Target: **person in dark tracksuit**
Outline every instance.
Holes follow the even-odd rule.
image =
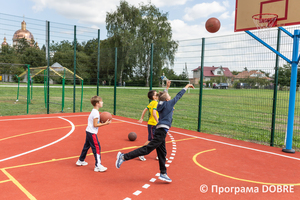
[[[193,84],[188,84],[171,100],[170,96],[166,90],[159,93],[159,102],[157,106],[157,110],[159,114],[160,118],[155,131],[154,138],[150,142],[150,143],[146,145],[132,151],[124,154],[118,151],[116,163],[116,168],[120,168],[121,164],[125,161],[130,160],[139,156],[147,155],[155,149],[156,149],[159,160],[160,174],[159,179],[168,182],[172,182],[172,180],[167,176],[165,164],[166,160],[165,155],[166,157],[166,152],[165,141],[166,135],[171,126],[173,118],[173,114],[174,106],[177,102],[184,94],[189,87],[194,88]],[[167,80],[167,88],[170,87],[171,81]]]
[[[100,115],[98,110],[103,106],[103,102],[101,97],[97,96],[95,96],[91,98],[91,103],[94,107],[90,114],[88,118],[88,125],[86,129],[86,138],[85,143],[80,156],[77,162],[76,161],[76,165],[80,166],[84,166],[88,164],[88,163],[84,161],[88,152],[89,148],[91,148],[95,158],[95,166],[94,171],[97,172],[103,172],[107,170],[107,168],[102,165],[101,162],[101,157],[100,152],[101,154],[101,148],[97,135],[98,131],[98,127],[100,127],[111,123],[111,120],[107,120],[106,122],[102,123],[100,123]]]

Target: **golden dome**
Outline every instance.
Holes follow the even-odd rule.
[[[6,37],[4,37],[4,41],[2,42],[2,46],[7,45],[9,44],[6,42]]]
[[[32,40],[34,40],[34,38],[31,32],[26,29],[26,23],[23,19],[23,22],[21,24],[21,29],[18,30],[14,33],[13,38],[13,44],[16,45],[17,45],[18,40],[24,38],[31,44]]]

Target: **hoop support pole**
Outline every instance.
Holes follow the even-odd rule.
[[[269,45],[255,35],[249,31],[245,31],[245,32],[255,39],[262,44],[272,51],[278,55],[283,59],[289,63],[292,64],[292,62],[287,58],[279,52]]]
[[[294,116],[295,108],[296,92],[297,76],[297,72],[298,62],[297,62],[299,51],[299,44],[300,30],[294,30],[293,45],[292,67],[291,72],[290,91],[289,103],[288,116],[287,128],[286,139],[286,147],[282,149],[283,152],[290,153],[295,153],[295,149],[292,149],[293,134]]]
[[[294,37],[294,35],[282,27],[280,27],[278,28],[292,38]]]

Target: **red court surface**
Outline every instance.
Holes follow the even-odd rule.
[[[147,139],[147,131],[146,122],[138,125],[137,120],[117,116],[113,116],[113,121],[109,126],[100,127],[98,135],[101,146],[102,164],[109,169],[105,172],[94,172],[94,158],[90,149],[86,160],[89,164],[85,166],[76,166],[75,164],[81,152],[85,139],[85,130],[89,113],[77,113],[73,114],[60,114],[1,117],[0,122],[1,131],[0,138],[0,199],[10,200],[35,199],[77,199],[142,200],[207,199],[300,199],[300,175],[299,171],[300,161],[300,153],[290,154],[283,153],[280,148],[270,147],[172,127],[166,138],[167,156],[169,160],[166,162],[168,175],[174,182],[168,184],[158,179],[159,168],[155,150],[145,157],[146,161],[141,161],[137,158],[123,163],[120,169],[116,169],[115,164],[117,152],[128,152],[144,144]],[[133,131],[137,133],[137,140],[129,141],[127,137],[128,133]]]

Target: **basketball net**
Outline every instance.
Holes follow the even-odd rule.
[[[257,29],[259,29],[258,36],[262,38],[266,38],[270,36],[270,29],[268,29],[277,25],[277,20],[278,16],[277,14],[267,13],[260,13],[262,14],[257,14],[252,16],[254,24],[256,25]]]

